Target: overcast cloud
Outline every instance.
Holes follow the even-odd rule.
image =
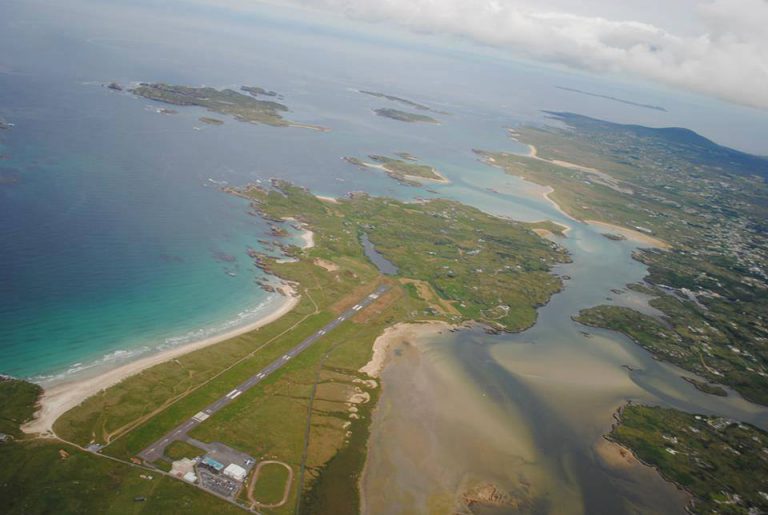
[[[578,1],[548,0],[536,2],[529,0],[294,0],[305,6],[332,10],[358,20],[393,22],[419,32],[431,32],[460,36],[507,51],[512,55],[561,64],[595,72],[620,72],[755,107],[768,108],[768,0],[690,0],[646,1],[586,0]]]

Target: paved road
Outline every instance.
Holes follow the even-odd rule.
[[[163,456],[166,447],[175,440],[185,439],[189,431],[197,426],[233,401],[243,393],[260,383],[268,376],[285,365],[289,361],[339,325],[373,302],[382,294],[388,290],[389,286],[383,285],[373,293],[367,296],[360,302],[342,314],[312,335],[238,386],[183,423],[139,453],[138,456],[146,462],[153,462]]]

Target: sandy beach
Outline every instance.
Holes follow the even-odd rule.
[[[642,232],[605,222],[593,220],[586,220],[585,222],[593,226],[603,228],[622,235],[630,240],[640,242],[656,248],[667,249],[671,248],[670,244],[664,241]]]
[[[303,249],[310,249],[315,246],[314,237],[314,232],[308,229],[305,229],[301,236],[304,242]]]
[[[284,285],[289,294],[285,296],[283,304],[277,309],[252,323],[215,336],[157,353],[120,366],[93,377],[61,383],[45,390],[40,400],[40,408],[33,420],[23,426],[22,430],[27,433],[52,434],[52,427],[57,418],[69,410],[77,406],[88,398],[109,387],[114,385],[131,376],[151,367],[189,353],[255,330],[278,319],[293,309],[299,303],[299,297],[294,295],[290,286]]]

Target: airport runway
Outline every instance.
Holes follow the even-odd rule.
[[[382,294],[388,290],[389,286],[383,285],[338,317],[294,347],[281,357],[277,359],[229,392],[149,446],[137,455],[146,462],[153,462],[162,457],[166,447],[176,440],[182,440],[186,438],[188,432],[197,426],[233,401],[243,393],[255,386],[325,335],[342,323],[373,302]]]

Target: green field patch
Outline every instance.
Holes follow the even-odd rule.
[[[198,456],[205,454],[205,451],[198,448],[184,441],[177,440],[168,445],[165,450],[165,456],[174,461],[184,458],[192,459]]]
[[[289,487],[288,482],[291,478],[291,473],[287,467],[279,463],[266,463],[260,467],[258,474],[258,478],[254,486],[253,493],[253,499],[258,503],[264,505],[275,505],[282,501],[286,487]]]

